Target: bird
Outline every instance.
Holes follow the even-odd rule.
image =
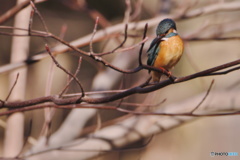
[[[147,65],[155,67],[160,69],[164,69],[171,74],[170,69],[171,69],[177,64],[181,57],[183,53],[184,47],[183,41],[177,32],[176,24],[172,19],[166,18],[161,21],[158,25],[157,29],[156,30],[156,35],[157,37],[152,41],[148,50],[147,49],[148,56]],[[155,71],[148,71],[151,73],[152,79],[154,83],[158,83],[161,79],[162,73]]]

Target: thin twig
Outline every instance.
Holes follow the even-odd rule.
[[[12,86],[5,100],[6,102],[8,100],[13,90],[17,83],[19,77],[19,73],[17,73],[17,75],[13,85]]]
[[[146,38],[139,42],[134,44],[135,45],[133,45],[129,47],[125,47],[120,49],[114,50],[116,51],[113,50],[112,52],[119,52],[130,51],[130,50],[135,48],[142,44],[143,43],[145,43],[148,39],[148,37],[146,37]],[[107,53],[107,52],[106,51],[106,53]],[[100,54],[101,54],[101,53],[100,52]]]
[[[111,53],[113,53],[118,49],[122,47],[125,43],[128,37],[128,26],[126,23],[124,33],[124,39],[120,45],[111,51]]]
[[[33,22],[34,10],[33,8],[30,14],[29,22],[28,29],[28,35],[31,36],[32,24]]]
[[[47,51],[52,59],[56,65],[56,66],[62,70],[67,74],[70,76],[76,81],[80,88],[82,93],[81,97],[84,97],[85,95],[83,88],[80,82],[76,77],[77,76],[75,76],[71,73],[68,71],[63,67],[59,64],[52,54],[47,44],[45,46]]]
[[[30,3],[35,12],[38,16],[39,17],[44,28],[47,33],[49,33],[49,31],[44,19],[41,14],[36,7],[33,1],[31,0]]]
[[[122,52],[126,50],[127,49],[128,50],[132,49],[129,47],[130,48],[125,48],[121,50],[118,50],[118,49],[122,47],[125,43],[128,37],[128,31],[127,33],[128,29],[128,24],[126,24],[125,27],[124,33],[124,37],[123,41],[118,45],[120,46],[118,46],[111,51],[108,52],[98,53],[93,54],[96,56],[102,56],[112,53],[116,52],[117,50],[119,51],[117,52]],[[133,49],[135,47],[132,46]]]
[[[192,41],[219,41],[234,40],[240,40],[240,37],[236,36],[231,36],[233,37],[214,37],[200,38],[189,38],[183,40]]]
[[[236,115],[240,115],[240,111],[239,110],[237,111],[230,112],[218,113],[214,113],[200,114],[196,114],[188,112],[182,113],[164,113],[148,112],[139,112],[125,109],[121,108],[116,108],[116,110],[117,110],[124,113],[128,113],[136,115],[147,115],[152,116],[150,115],[166,116],[182,116],[199,117],[212,117],[219,116]]]
[[[143,88],[139,86],[136,86],[125,90],[125,91],[117,93],[112,95],[108,95],[104,97],[96,98],[84,96],[86,97],[81,96],[81,98],[78,97],[80,96],[67,98],[61,99],[63,98],[58,98],[58,96],[51,96],[41,97],[34,99],[16,102],[11,102],[5,101],[5,103],[0,103],[0,107],[5,108],[18,108],[30,106],[39,104],[47,102],[52,102],[56,104],[57,105],[63,105],[76,104],[76,102],[85,102],[89,104],[97,104],[110,102],[124,98],[134,94],[141,93],[141,94],[146,93],[152,92],[156,90],[160,89],[172,84],[188,81],[199,77],[203,77],[220,70],[240,64],[240,59],[235,61],[234,61],[215,67],[206,70],[193,74],[183,77],[177,78],[173,81],[169,79],[156,84],[156,85],[151,86],[147,86]]]
[[[146,107],[155,107],[160,105],[164,103],[165,101],[166,103],[166,99],[163,99],[163,100],[155,104],[150,104],[136,103],[122,102],[121,101],[121,106],[125,106],[136,107],[143,107],[141,106]],[[115,106],[119,104],[120,103],[115,104],[115,103],[112,104]]]
[[[76,51],[77,52],[87,56],[90,56],[90,53],[83,51],[67,42],[56,36],[52,34],[44,32],[38,31],[31,31],[34,32],[31,34],[33,34],[32,36],[48,38],[52,38],[56,40],[66,46],[70,48],[67,49],[70,50],[71,49]],[[91,57],[99,62],[100,62],[106,66],[110,66],[109,67],[118,71],[120,71],[120,68],[118,68],[110,64],[98,57],[99,55],[97,56],[93,56]],[[32,63],[31,59],[33,59],[33,63],[34,62],[43,58],[47,56],[36,55],[36,56],[29,58],[30,59],[30,63]],[[22,35],[9,33],[4,32],[0,32],[0,34],[11,36],[29,36],[26,34],[20,34]],[[218,40],[223,39],[227,40],[228,39],[240,39],[240,37],[230,37],[226,38],[218,38]],[[17,29],[17,28],[2,26],[4,27],[0,27],[1,28]],[[17,66],[13,68],[15,68],[22,65],[27,64],[25,63],[21,63],[21,65],[15,65]],[[130,70],[130,72],[125,70],[124,72],[126,73],[127,72],[132,73]],[[6,72],[6,69],[3,69],[5,70],[0,72]],[[10,69],[12,69],[12,67],[7,67]],[[169,76],[167,72],[164,73]],[[25,29],[20,29],[23,30],[27,30]],[[214,40],[214,37],[213,39],[210,40]],[[138,69],[140,69],[139,67]],[[162,72],[164,72],[163,70]]]
[[[66,91],[73,80],[73,76],[68,82],[64,89],[63,89],[59,95],[59,97],[63,97],[62,96]],[[74,74],[75,78],[76,77],[80,70],[82,61],[82,57],[79,57],[78,65],[76,70]]]
[[[90,46],[90,54],[91,54],[95,53],[93,51],[93,39],[97,31],[98,21],[99,23],[99,17],[96,17],[95,23],[92,35],[89,46]]]
[[[206,15],[214,12],[223,11],[228,11],[235,10],[240,8],[240,3],[238,2],[231,2],[227,3],[224,3],[224,5],[215,4],[194,9],[181,14],[188,14],[191,12],[197,12],[200,10],[205,12],[200,13]],[[112,35],[119,31],[123,26],[125,24],[117,24],[119,25],[112,26],[106,29],[98,31],[95,36],[96,37],[94,41],[103,40],[101,39],[108,38]],[[154,17],[154,18],[141,21],[137,22],[137,30],[142,29],[146,22],[148,22],[150,26],[154,26],[164,17],[160,16],[158,17]],[[74,44],[75,48],[89,44],[89,41],[86,41],[86,39],[90,40],[91,34],[74,41],[69,44]],[[66,45],[64,48],[64,46],[60,46],[56,47],[57,52],[60,53],[65,52],[63,51],[74,49],[72,48],[65,44],[60,41],[63,45]],[[14,65],[14,67],[4,67],[3,71],[0,72],[5,72],[11,69],[17,68],[24,65],[29,63],[27,63],[21,62],[23,63],[18,63],[18,65]],[[52,36],[48,34],[44,33],[40,34],[39,33],[34,35],[34,36],[41,37],[45,37],[52,38]],[[174,19],[177,20],[182,18],[185,16],[180,14],[181,15],[169,15],[169,17]],[[136,22],[133,22],[128,24],[130,30],[136,27]],[[239,37],[229,37],[227,38],[217,38],[217,40],[239,39]],[[13,36],[24,36],[22,35],[17,35],[19,34],[14,35],[9,33],[3,33],[5,32],[1,33],[4,35]],[[39,57],[41,57],[40,59],[46,58],[46,54],[44,52],[45,56],[41,56],[37,55],[39,61]],[[190,16],[188,15],[189,18],[196,16],[194,14]],[[30,58],[28,59],[36,59],[35,56]],[[86,55],[90,54],[85,52],[85,56]],[[215,40],[214,38],[210,38],[211,40]],[[80,53],[84,54],[82,51]],[[62,48],[59,50],[57,49]],[[106,35],[107,32],[107,37]],[[76,50],[79,51],[81,50]]]
[[[213,79],[205,95],[201,101],[190,113],[192,113],[197,110],[206,99],[210,92],[214,83],[214,79]]]
[[[141,47],[139,51],[139,60],[138,58],[139,62],[139,66],[142,66],[142,62],[141,55],[142,57],[143,48],[145,43],[142,43]],[[148,27],[148,23],[146,23],[144,30],[143,38],[141,39],[145,39],[146,37]]]
[[[85,95],[89,95],[104,94],[108,94],[119,93],[127,90],[125,89],[119,89],[117,90],[113,90],[99,91],[95,91],[85,92]],[[65,97],[64,98],[78,96],[82,93],[73,93],[69,94],[66,94],[61,97]]]
[[[223,64],[209,69],[207,69],[203,71],[198,72],[184,77],[182,77],[175,79],[175,81],[176,83],[184,81],[187,79],[193,79],[199,77],[207,76],[220,75],[226,74],[233,71],[240,69],[240,67],[238,66],[236,65],[239,65],[240,64],[240,59],[227,63]],[[228,71],[221,72],[217,72],[217,71],[228,68],[232,67],[235,66],[236,66],[238,67],[235,67],[231,69]]]
[[[219,116],[236,115],[240,115],[240,110],[235,110],[227,112],[221,113],[215,113],[197,114],[188,112],[178,113],[166,113],[148,112],[137,111],[129,110],[121,108],[118,108],[114,106],[101,106],[95,105],[90,107],[86,105],[77,104],[73,105],[65,105],[47,104],[44,104],[40,105],[35,105],[27,107],[17,108],[1,112],[0,111],[0,116],[4,116],[9,115],[16,112],[23,112],[40,109],[44,108],[48,107],[47,108],[51,107],[61,109],[66,109],[85,108],[89,108],[94,109],[92,108],[99,109],[116,110],[124,113],[128,113],[136,115],[150,115],[167,116],[181,116],[200,117],[206,117]]]

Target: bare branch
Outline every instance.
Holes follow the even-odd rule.
[[[5,108],[19,108],[39,104],[46,102],[52,102],[57,105],[63,105],[74,104],[84,102],[91,104],[94,104],[105,103],[113,101],[127,97],[134,94],[139,93],[143,94],[144,93],[148,93],[165,87],[172,84],[183,82],[200,77],[208,76],[215,73],[220,70],[235,66],[240,64],[240,59],[215,67],[196,73],[183,77],[177,78],[173,81],[170,79],[163,81],[160,82],[155,85],[148,86],[144,87],[138,86],[128,89],[122,92],[107,96],[99,98],[95,98],[84,96],[82,96],[83,92],[80,99],[77,95],[77,97],[73,97],[64,99],[58,98],[58,96],[49,96],[37,98],[35,99],[18,102],[10,102],[6,101],[5,103],[0,103],[0,107]],[[147,66],[142,65],[147,69],[153,69],[155,68],[150,68]],[[76,78],[75,76],[71,74],[71,77]],[[220,75],[222,74],[218,74],[216,75]],[[222,73],[225,74],[225,72]]]
[[[63,132],[59,130],[57,137],[44,134],[45,141],[44,145],[39,147],[37,142],[29,153],[16,157],[20,159],[22,157],[27,158],[39,154],[40,156],[46,152],[52,158],[52,150],[57,156],[64,155],[62,151],[81,151],[83,146],[88,151],[95,151],[95,153],[87,155],[88,158],[98,154],[102,151],[107,152],[127,145],[127,144],[181,124],[186,121],[194,119],[194,117],[236,115],[240,115],[240,111],[238,107],[234,108],[229,108],[229,100],[224,99],[227,104],[221,104],[222,108],[214,108],[214,110],[209,110],[206,105],[213,105],[209,99],[213,96],[211,90],[214,82],[212,82],[205,94],[201,94],[198,98],[192,97],[191,101],[198,100],[187,107],[183,106],[184,109],[174,109],[182,105],[178,102],[174,107],[168,106],[162,110],[150,112],[152,108],[146,108],[157,104],[152,105],[147,102],[142,104],[123,102],[130,96],[149,93],[177,83],[186,82],[196,78],[221,75],[229,73],[240,69],[240,59],[224,64],[198,72],[182,77],[176,77],[170,74],[164,69],[159,69],[152,66],[145,65],[143,61],[144,47],[145,43],[148,39],[147,34],[148,27],[156,26],[159,21],[166,17],[176,20],[190,19],[197,16],[210,14],[220,11],[230,11],[240,9],[240,3],[232,2],[217,3],[209,5],[203,6],[186,7],[184,12],[175,14],[176,13],[138,21],[130,22],[139,15],[143,0],[139,0],[133,2],[126,0],[126,6],[124,22],[116,25],[112,25],[100,30],[97,30],[98,25],[102,25],[98,18],[101,14],[96,19],[92,33],[71,42],[66,42],[62,36],[57,36],[51,33],[48,29],[44,19],[36,7],[33,1],[29,1],[32,7],[32,12],[28,21],[28,27],[22,28],[4,26],[0,26],[1,31],[0,35],[13,36],[23,36],[38,37],[45,40],[52,40],[59,45],[50,49],[48,45],[44,46],[47,49],[38,54],[9,65],[0,67],[0,73],[2,73],[43,59],[50,56],[55,65],[67,74],[68,80],[65,87],[62,92],[56,95],[49,94],[51,87],[47,87],[49,91],[45,96],[27,100],[13,101],[8,99],[17,82],[18,74],[14,83],[6,100],[0,100],[0,108],[8,108],[0,112],[0,116],[7,115],[18,112],[22,112],[46,108],[50,110],[63,109],[69,109],[81,108],[73,111],[83,112],[92,112],[79,124],[79,115],[74,112],[70,112],[75,114],[71,120],[63,123],[60,129],[64,130],[64,135],[68,135],[67,139],[62,139]],[[110,79],[116,83],[116,76],[112,76],[111,73],[117,71],[117,75],[138,73],[136,77],[143,71],[145,75],[131,81],[126,88],[119,90],[109,90],[112,88],[103,88],[91,87],[96,92],[85,92],[81,83],[77,76],[80,70],[83,57],[92,60],[93,66],[104,66],[107,70],[105,71],[111,71],[109,75],[115,78]],[[238,22],[228,24],[212,25],[208,23],[187,36],[182,38],[186,41],[215,41],[240,40],[238,36],[222,37],[233,31],[239,30]],[[95,114],[97,109],[110,110],[122,112],[125,116],[110,121],[106,123],[100,121],[99,114],[97,118],[99,123],[95,125],[95,133],[90,134],[89,138],[76,138],[81,134],[86,121]],[[57,60],[55,56],[66,51],[72,51],[80,57],[77,69],[72,73],[62,66]],[[119,44],[114,46],[112,50],[98,53],[94,52],[93,43],[112,38],[113,37],[118,40]],[[146,73],[149,69],[161,73],[165,74],[168,78],[155,84],[149,84],[150,78]],[[79,93],[63,95],[69,87],[74,79],[80,88]],[[32,26],[35,14],[36,13],[44,27],[44,31],[33,30]],[[119,54],[123,56],[112,62],[107,61],[108,56],[104,57],[106,55],[126,51],[130,54]],[[111,125],[121,130],[124,128],[123,132],[119,132],[120,136],[116,136],[116,132],[104,132],[112,126],[102,128],[107,125]],[[45,115],[46,129],[50,128],[52,115]],[[166,123],[160,120],[164,118],[174,119],[174,123],[161,127]],[[125,62],[126,68],[115,62],[123,57],[128,58]],[[219,27],[205,37],[202,31],[208,32],[204,29],[212,29],[215,27]],[[135,40],[134,44],[127,46],[126,43],[128,39]],[[131,4],[136,4],[135,13],[131,13]],[[234,105],[240,102],[235,98],[232,90],[231,95],[234,100]],[[89,51],[82,50],[81,47],[89,45]],[[89,14],[95,19],[96,13],[89,11]],[[74,122],[77,127],[73,130],[69,129]],[[101,84],[107,84],[106,79],[99,81],[96,79]],[[148,125],[148,129],[142,128],[143,122]],[[12,30],[25,31],[20,33],[12,33]],[[140,51],[130,50],[138,46]],[[85,9],[87,10],[87,3],[83,1]],[[130,31],[141,31],[133,34]],[[84,134],[94,131],[90,129]],[[129,55],[134,59],[130,61]],[[220,97],[218,92],[213,92]],[[118,122],[119,126],[113,125]],[[152,95],[152,94],[145,99],[147,100]],[[75,143],[68,143],[73,140]],[[132,134],[128,138],[127,134]],[[50,145],[45,146],[46,142]],[[143,32],[142,37],[140,32]],[[58,143],[56,144],[56,138]],[[95,143],[96,141],[101,143]]]
[[[125,28],[124,35],[124,39],[120,45],[111,51],[111,53],[113,53],[118,49],[122,47],[125,43],[128,37],[128,31],[127,33],[128,29],[128,25],[126,23]]]
[[[32,25],[33,21],[34,11],[33,9],[30,14],[29,22],[28,29],[28,35],[31,36]]]
[[[73,76],[68,82],[64,89],[62,91],[59,95],[59,97],[63,97],[62,96],[66,91],[69,86],[74,79],[73,80]],[[74,76],[76,77],[78,73],[80,70],[81,65],[82,61],[82,57],[79,57],[78,66],[75,72]]]
[[[65,52],[69,50],[74,50],[84,55],[90,56],[88,55],[90,54],[79,49],[78,48],[78,47],[83,46],[89,44],[92,34],[90,34],[86,36],[76,40],[69,43],[64,42],[64,41],[57,37],[51,34],[47,34],[44,32],[39,32],[34,35],[35,36],[39,37],[52,38],[62,43],[64,45],[59,45],[53,48],[53,54],[57,53],[57,54]],[[209,6],[202,7],[200,10],[204,10],[204,15],[215,12],[224,10],[239,9],[240,7],[240,3],[236,1],[237,2],[228,2],[223,4],[225,5],[213,4]],[[103,30],[99,30],[95,35],[94,42],[101,40],[105,38],[109,38],[109,36],[118,32],[124,27],[124,24],[117,24],[119,25],[112,26],[107,28]],[[161,16],[153,18],[137,22],[133,22],[128,24],[128,29],[134,29],[138,30],[143,28],[146,23],[151,27],[157,25],[158,22],[164,18],[166,17],[164,16]],[[0,73],[1,73],[26,65],[27,59],[26,62],[19,62],[15,64],[10,64],[11,66],[7,65],[0,68]],[[198,8],[193,10],[183,13],[184,15],[179,14],[175,15],[171,15],[167,16],[176,20],[182,19],[186,13],[188,18],[189,18],[196,15],[193,15],[189,16],[188,14],[192,12],[197,12]],[[44,54],[37,55],[29,58],[30,62],[28,63],[31,63],[37,60],[43,59],[43,58],[47,57],[47,53],[42,53]],[[4,35],[13,36],[29,36],[27,35],[20,35],[2,32],[0,32],[0,34]],[[237,37],[234,37],[230,38],[217,38],[216,41],[217,40],[240,39]],[[206,39],[207,38],[203,39],[201,40],[210,40],[210,38]],[[214,39],[216,38],[211,38],[211,40],[216,40]],[[99,58],[97,57],[91,57],[94,58]],[[211,8],[215,8],[216,9],[211,9]],[[199,40],[201,39],[197,39],[195,40]],[[225,7],[222,6],[227,6]]]
[[[142,57],[141,59],[143,50],[144,44],[143,42],[139,51],[139,60],[138,58],[139,62],[139,66],[142,66]],[[148,24],[146,23],[143,35],[143,39],[147,38],[146,37],[148,26]]]
[[[18,72],[15,80],[15,81],[10,90],[8,95],[5,100],[5,101],[9,101],[8,100],[13,90],[17,83],[19,77],[19,73]]]
[[[135,142],[145,137],[147,137],[153,134],[161,133],[170,129],[181,125],[186,122],[194,120],[194,117],[215,116],[221,116],[225,113],[219,113],[219,112],[229,110],[230,107],[232,111],[227,114],[223,116],[229,115],[239,115],[239,104],[240,102],[236,95],[239,95],[239,91],[235,91],[221,92],[213,92],[210,97],[201,109],[202,110],[210,104],[211,108],[219,111],[218,113],[214,113],[208,114],[204,111],[200,114],[183,113],[180,111],[184,110],[186,111],[192,109],[193,103],[201,101],[203,94],[189,98],[188,101],[184,101],[181,103],[170,104],[165,107],[165,111],[164,113],[160,111],[152,112],[133,111],[125,110],[132,114],[140,115],[138,116],[132,116],[124,119],[120,121],[116,124],[103,128],[95,133],[89,138],[84,137],[76,140],[67,144],[61,145],[61,150],[59,150],[57,146],[52,152],[51,148],[43,148],[39,150],[32,150],[28,152],[26,156],[33,156],[36,154],[39,154],[38,159],[39,158],[44,159],[48,156],[49,160],[50,159],[57,155],[62,154],[61,158],[65,159],[63,152],[64,148],[70,151],[78,151],[83,149],[85,151],[90,151],[88,152],[73,152],[68,152],[67,157],[70,153],[73,156],[80,157],[86,159],[100,154],[102,150],[105,151],[111,151],[117,148],[121,148],[132,142]],[[227,96],[234,97],[235,105],[236,108],[232,108],[231,101],[233,100],[225,97]],[[49,154],[40,154],[38,153],[47,152]],[[221,103],[219,103],[219,99],[222,99]],[[114,132],[117,128],[119,132]],[[90,152],[94,150],[99,152]]]
[[[198,117],[214,117],[219,116],[236,115],[240,115],[240,110],[230,112],[218,113],[212,113],[200,114],[196,114],[188,112],[182,113],[163,113],[147,112],[141,112],[128,110],[120,108],[115,109],[121,112],[128,113],[136,115],[147,115],[152,116],[150,115],[166,116],[181,116]]]
[[[214,83],[214,80],[212,80],[212,81],[206,93],[206,94],[201,101],[190,113],[192,113],[198,109],[205,100],[209,94],[211,90]]]
[[[49,33],[49,31],[44,19],[41,14],[36,7],[32,0],[30,2],[30,3],[34,11],[38,16],[39,17],[44,28],[47,33]]]
[[[89,46],[90,44],[90,54],[91,54],[95,53],[93,51],[93,40],[95,33],[96,35],[98,23],[99,19],[99,17],[97,17],[95,23],[92,35],[90,42]]]
[[[83,97],[84,97],[85,93],[84,95],[84,91],[83,88],[80,82],[76,77],[77,76],[75,76],[68,71],[58,63],[52,54],[47,44],[46,45],[46,49],[49,54],[56,65],[56,66],[62,70],[67,74],[73,78],[77,83],[79,86],[81,90],[82,94],[80,98]]]

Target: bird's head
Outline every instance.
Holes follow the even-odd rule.
[[[156,32],[157,36],[162,37],[163,37],[168,34],[174,32],[174,33],[178,32],[176,30],[176,26],[175,22],[171,19],[165,19],[161,21],[158,26]]]

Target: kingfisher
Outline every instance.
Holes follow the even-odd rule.
[[[169,70],[173,68],[177,63],[180,59],[183,53],[184,45],[182,40],[178,34],[177,32],[176,23],[171,19],[166,19],[162,20],[159,24],[156,30],[156,33],[157,37],[153,40],[147,52],[148,56],[147,65],[149,65],[157,68],[164,69],[170,73]],[[155,71],[150,71],[154,83],[156,83],[160,81],[162,75],[163,74]]]

